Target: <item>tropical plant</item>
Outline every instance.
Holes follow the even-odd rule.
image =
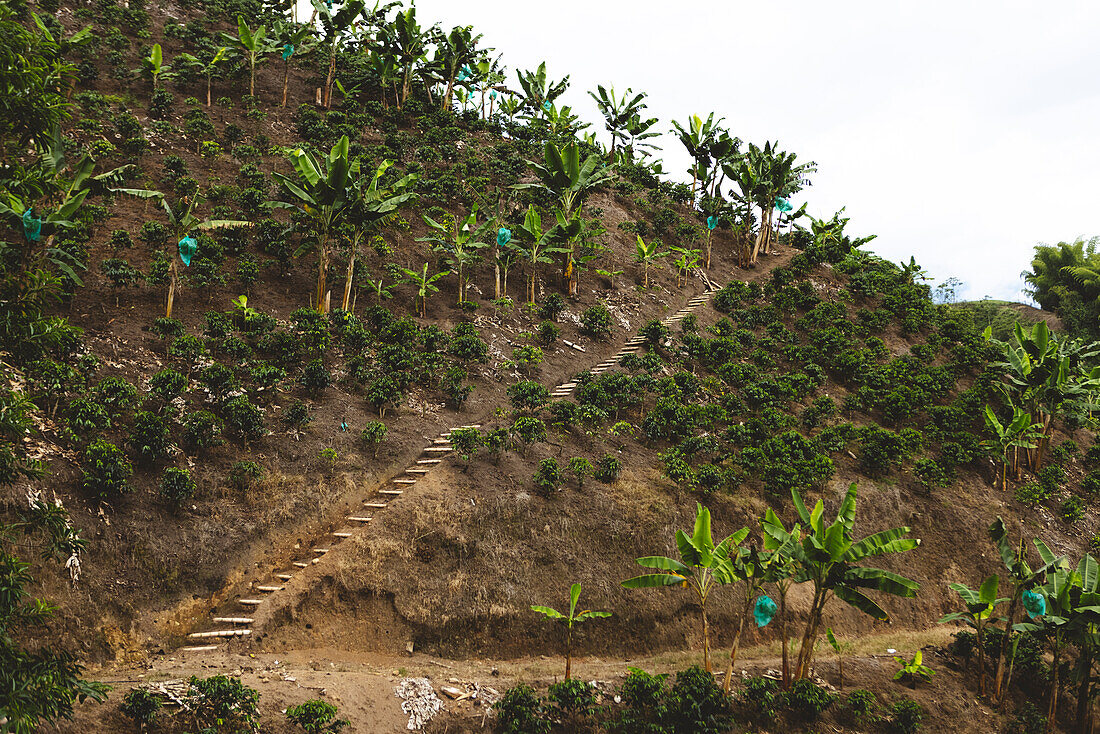
[[[477,45],[483,34],[474,34],[471,26],[457,26],[439,40],[436,55],[440,60],[447,89],[441,99],[441,110],[451,110],[456,79],[461,74],[464,78],[469,76],[471,71],[470,66],[476,63],[478,55]]]
[[[458,303],[463,304],[468,278],[468,268],[480,259],[477,251],[489,245],[481,240],[489,234],[493,224],[492,220],[487,220],[480,225],[477,224],[478,205],[474,204],[468,216],[463,220],[453,217],[446,223],[440,223],[425,214],[423,218],[433,232],[430,236],[416,239],[420,242],[430,242],[434,250],[441,253],[458,277]]]
[[[813,595],[793,677],[797,679],[807,677],[823,611],[829,600],[834,597],[879,620],[889,620],[889,614],[865,594],[864,590],[872,590],[908,598],[914,597],[919,586],[917,582],[886,570],[854,565],[862,559],[908,551],[920,546],[919,539],[906,538],[910,531],[909,527],[900,527],[879,532],[857,541],[853,540],[857,492],[857,485],[853,482],[842,500],[833,523],[826,525],[823,520],[824,504],[819,499],[812,511],[808,511],[797,488],[791,490],[793,502],[805,531],[801,541],[787,545],[792,558],[797,565],[794,581],[811,583]],[[765,522],[763,530],[782,546],[791,540],[791,535],[775,524]]]
[[[393,22],[387,26],[388,42],[394,51],[402,70],[400,95],[398,99],[398,107],[403,108],[410,92],[414,65],[424,57],[429,34],[416,20],[416,9],[411,5],[408,9],[398,12]]]
[[[341,309],[348,311],[358,249],[363,239],[395,218],[398,208],[416,199],[418,195],[409,189],[418,179],[417,174],[408,174],[387,185],[380,186],[380,181],[394,162],[384,159],[375,170],[373,176],[357,175],[350,189],[351,200],[347,218],[354,229],[349,245],[348,265]],[[383,293],[381,277],[374,288],[380,304]],[[353,172],[358,173],[359,168],[357,160],[353,165]]]
[[[180,53],[176,58],[177,65],[182,65],[195,70],[206,78],[206,107],[211,105],[212,77],[218,73],[218,66],[228,57],[228,47],[220,46],[212,54],[206,53],[196,56],[189,53]]]
[[[692,248],[683,248],[675,246],[671,246],[669,250],[669,255],[675,255],[676,258],[673,263],[676,269],[678,287],[683,285],[692,268],[697,266],[701,258],[702,254],[700,250]]]
[[[404,282],[414,285],[417,289],[416,296],[419,316],[426,318],[426,298],[440,290],[434,283],[450,273],[450,271],[442,271],[433,275],[428,274],[429,263],[425,263],[421,272],[405,268],[401,268],[404,278]]]
[[[522,105],[528,109],[532,117],[537,117],[549,109],[560,95],[565,92],[569,85],[569,75],[556,82],[548,79],[545,62],[542,62],[534,72],[517,70],[517,75],[523,96]]]
[[[850,642],[840,642],[834,633],[831,627],[826,627],[826,637],[837,656],[838,668],[838,687],[842,692],[844,688],[843,669],[843,655],[851,650],[854,645]]]
[[[716,197],[719,183],[717,174],[722,170],[721,166],[736,152],[740,144],[740,139],[730,137],[728,132],[721,127],[722,119],[714,120],[714,113],[710,113],[705,121],[698,115],[690,116],[686,130],[680,123],[673,121],[673,128],[679,140],[694,162],[688,172],[692,174],[691,196],[694,204],[697,185],[701,182],[700,193],[705,196]]]
[[[984,580],[981,586],[976,590],[959,583],[952,583],[948,586],[959,595],[966,607],[966,611],[950,613],[940,618],[940,624],[962,620],[974,628],[977,640],[978,662],[979,695],[984,696],[986,692],[985,679],[985,645],[984,636],[989,623],[992,619],[997,606],[1008,600],[1007,598],[998,598],[997,593],[1000,579],[995,573]]]
[[[1042,426],[1033,422],[1030,414],[1015,406],[1011,406],[1013,410],[1012,421],[1003,424],[987,404],[984,414],[987,431],[993,436],[992,440],[983,441],[983,445],[989,450],[996,453],[1001,463],[999,482],[1001,490],[1006,489],[1008,469],[1010,462],[1009,453],[1012,453],[1011,465],[1017,467],[1017,453],[1019,449],[1029,450],[1035,448],[1042,434]]]
[[[227,33],[222,35],[227,45],[233,47],[248,67],[250,76],[249,95],[255,97],[255,69],[258,62],[262,60],[264,56],[276,50],[272,40],[268,39],[266,25],[261,25],[253,30],[248,27],[243,15],[237,15],[237,32],[236,36]]]
[[[641,116],[646,107],[644,100],[648,96],[644,93],[634,94],[631,88],[627,88],[621,97],[617,97],[613,87],[605,89],[602,85],[597,85],[598,96],[589,90],[588,94],[592,97],[604,118],[606,131],[611,135],[611,143],[608,153],[608,159],[614,161],[616,157],[616,146],[621,144],[629,161],[633,158],[633,148],[642,140],[659,136],[659,133],[648,130],[655,123],[656,119],[643,121]]]
[[[299,726],[309,734],[321,734],[330,733],[334,734],[350,724],[347,720],[337,719],[338,709],[334,704],[318,699],[312,699],[298,705],[288,707],[285,713],[288,721]]]
[[[539,183],[517,184],[516,189],[536,188],[552,193],[558,200],[560,208],[556,215],[562,238],[567,244],[562,274],[569,295],[575,291],[574,265],[575,259],[575,240],[583,226],[579,219],[579,212],[584,200],[594,189],[608,180],[613,174],[612,169],[605,165],[598,153],[591,153],[581,162],[579,144],[574,140],[560,148],[548,140],[544,147],[544,160],[542,164],[528,162],[539,178]]]
[[[295,57],[301,57],[311,52],[315,47],[314,29],[308,24],[286,23],[282,21],[275,21],[272,30],[276,49],[281,46],[281,55],[284,62],[284,80],[281,107],[286,108],[288,93],[290,60]]]
[[[534,305],[537,288],[538,265],[553,262],[548,255],[562,250],[553,246],[561,231],[556,224],[543,232],[542,217],[533,204],[528,206],[523,225],[516,228],[517,238],[509,242],[513,250],[518,251],[526,261],[528,269],[527,276],[527,302]]]
[[[166,214],[173,238],[178,238],[176,248],[179,259],[188,267],[197,246],[190,234],[196,230],[204,231],[252,226],[250,222],[241,220],[228,220],[200,219],[192,213],[202,201],[201,196],[197,194],[181,199],[171,204],[163,192],[153,190],[120,188],[112,191],[154,201],[159,204]],[[179,277],[177,257],[171,256],[169,268],[169,285],[165,318],[171,318]]]
[[[739,545],[749,533],[748,528],[743,528],[715,545],[712,538],[710,510],[697,503],[695,525],[691,536],[681,529],[676,532],[676,542],[681,560],[660,556],[641,557],[635,561],[643,567],[655,569],[659,572],[646,574],[623,581],[622,586],[626,588],[657,588],[673,586],[688,588],[693,592],[700,608],[704,655],[704,668],[709,673],[711,669],[709,634],[709,627],[706,611],[706,604],[715,587],[723,582],[724,564],[728,562],[732,549]]]
[[[163,63],[163,56],[161,47],[159,43],[153,45],[148,55],[141,59],[141,67],[140,72],[152,82],[154,93],[159,87],[159,83],[161,76],[169,77],[171,73],[169,65]]]
[[[655,264],[656,260],[669,255],[668,251],[660,252],[659,249],[662,243],[658,240],[653,240],[647,244],[639,234],[637,237],[635,260],[643,265],[643,287],[648,289],[648,270],[651,265]]]
[[[930,680],[935,673],[928,667],[923,665],[923,654],[921,650],[917,650],[911,660],[907,661],[903,657],[894,656],[894,660],[902,666],[893,676],[893,680],[905,680],[910,683],[910,687],[915,687],[917,679]]]
[[[319,160],[311,153],[299,148],[294,150],[291,155],[297,174],[297,181],[277,172],[272,176],[297,200],[296,204],[281,201],[271,202],[271,206],[297,210],[313,221],[317,231],[318,269],[315,308],[322,314],[328,310],[327,289],[326,285],[329,262],[329,250],[335,227],[348,213],[350,202],[355,199],[355,191],[351,179],[352,165],[348,158],[349,140],[345,134],[332,148],[327,156]]]
[[[529,609],[543,615],[548,619],[562,622],[566,628],[566,653],[565,680],[571,680],[571,646],[573,629],[574,625],[592,619],[610,617],[612,612],[584,610],[578,612],[576,608],[582,588],[579,583],[575,583],[570,586],[569,610],[566,615],[550,607],[533,605]]]

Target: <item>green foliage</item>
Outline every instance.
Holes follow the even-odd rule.
[[[929,668],[923,665],[923,651],[917,650],[912,659],[908,661],[895,655],[894,660],[902,666],[893,677],[894,680],[907,680],[913,686],[918,679],[930,680],[935,673]]]
[[[1049,498],[1050,494],[1039,482],[1027,482],[1015,488],[1013,493],[1015,500],[1025,505],[1034,506]]]
[[[328,387],[331,382],[331,376],[326,368],[322,359],[318,358],[305,363],[299,381],[309,392],[314,394]]]
[[[540,343],[546,346],[552,345],[560,336],[560,328],[552,321],[548,319],[541,321],[537,328],[537,338]]]
[[[1007,734],[1046,734],[1048,727],[1047,717],[1030,701],[1025,700],[1021,704],[1007,730]]]
[[[96,439],[85,449],[82,462],[83,470],[82,488],[101,501],[111,496],[116,496],[133,491],[128,482],[133,473],[132,465],[123,451],[116,446],[102,439]]]
[[[621,462],[615,457],[607,453],[597,461],[594,470],[593,475],[598,481],[609,484],[613,482],[619,477],[622,467]]]
[[[534,483],[540,494],[546,497],[548,497],[558,490],[562,482],[561,471],[556,459],[551,457],[541,461],[534,475]]]
[[[565,309],[566,304],[562,296],[557,293],[551,293],[544,299],[543,303],[539,306],[538,313],[539,318],[551,321],[556,322],[561,314]]]
[[[162,402],[167,404],[184,393],[188,387],[188,381],[186,376],[169,367],[161,370],[150,377],[149,384],[149,392]]]
[[[250,461],[239,461],[234,463],[230,471],[229,478],[232,484],[242,491],[249,487],[263,476],[263,470],[257,463]]]
[[[507,394],[513,407],[518,410],[536,411],[549,403],[549,392],[547,388],[538,382],[528,380],[524,380],[514,384],[507,389]]]
[[[594,338],[604,340],[610,337],[612,330],[612,319],[609,310],[602,303],[584,310],[580,318],[581,324],[580,328],[581,332]]]
[[[179,505],[193,495],[197,488],[194,480],[188,470],[174,467],[168,467],[163,474],[160,486],[160,495],[174,505]]]
[[[161,702],[159,696],[149,691],[136,688],[126,694],[120,706],[122,713],[139,725],[142,729],[153,724],[161,708]]]
[[[915,701],[903,699],[896,702],[891,708],[891,716],[889,720],[890,730],[899,734],[916,734],[924,715],[923,707]]]
[[[809,679],[800,679],[793,682],[789,690],[783,692],[783,700],[786,706],[794,712],[796,716],[805,721],[815,721],[828,708],[835,702],[835,697],[826,690]]]
[[[1066,499],[1062,504],[1060,508],[1060,515],[1063,521],[1068,524],[1072,524],[1078,522],[1084,518],[1085,510],[1085,506],[1080,497],[1073,495]]]
[[[671,732],[678,734],[723,734],[733,725],[732,708],[728,697],[719,686],[712,675],[696,665],[686,670],[679,672],[667,698],[667,717]]]
[[[561,714],[574,720],[587,718],[594,712],[597,701],[597,692],[592,686],[580,680],[574,679],[567,679],[550,685],[548,691],[548,701],[554,705]]]
[[[536,370],[543,361],[543,352],[541,348],[531,345],[521,345],[513,349],[512,354],[512,360],[520,371],[525,374],[530,374]]]
[[[129,436],[129,445],[140,461],[144,463],[152,463],[167,456],[171,447],[170,434],[168,421],[163,417],[148,411],[139,411],[135,413]]]
[[[666,734],[667,730],[663,723],[666,718],[667,674],[652,675],[636,668],[628,668],[629,673],[618,691],[624,705],[618,716],[611,722],[609,728],[617,734]]]
[[[228,401],[223,407],[222,412],[227,426],[244,439],[249,440],[257,440],[266,433],[262,411],[244,396],[238,396]]]
[[[189,679],[189,690],[185,698],[190,709],[189,715],[195,726],[212,734],[249,734],[255,730],[258,724],[259,714],[258,708],[259,692],[242,684],[240,680],[223,675],[218,675],[203,679],[193,676]]]
[[[221,420],[211,412],[204,410],[199,410],[186,414],[182,420],[184,431],[183,436],[184,444],[187,448],[202,450],[218,446],[223,443],[222,436],[223,425]]]
[[[849,720],[858,725],[871,724],[877,720],[876,711],[877,707],[874,694],[864,689],[855,689],[850,692],[844,701],[844,713]]]
[[[449,440],[453,448],[464,461],[468,463],[482,445],[481,433],[475,428],[458,428],[452,430],[449,435]]]
[[[585,477],[593,474],[594,469],[591,463],[587,458],[581,457],[572,457],[568,463],[568,471],[575,476],[578,488],[583,487]]]
[[[362,439],[372,451],[372,455],[377,457],[378,448],[384,440],[388,430],[385,424],[379,421],[369,421],[365,426],[361,434]]]
[[[511,427],[511,434],[520,440],[525,448],[531,444],[546,440],[546,430],[544,422],[537,418],[526,416],[522,416],[515,419]]]
[[[327,732],[335,733],[350,725],[350,721],[337,719],[338,710],[336,706],[328,702],[317,699],[312,699],[298,705],[287,707],[286,716],[291,723],[296,724],[310,734],[323,734]]]
[[[778,684],[770,678],[752,677],[746,680],[744,685],[737,695],[737,700],[742,709],[751,720],[760,725],[767,726],[774,720],[776,708],[781,699]]]
[[[505,692],[501,699],[493,708],[496,718],[497,729],[502,734],[549,734],[551,726],[545,705],[531,687],[521,683]]]

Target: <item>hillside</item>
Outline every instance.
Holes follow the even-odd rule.
[[[107,703],[80,705],[58,731],[123,731],[134,726],[118,707],[140,682],[226,674],[260,690],[260,731],[296,731],[281,713],[288,706],[331,692],[356,731],[391,731],[405,726],[392,687],[420,672],[495,689],[529,682],[542,691],[558,681],[559,627],[541,622],[531,605],[561,605],[571,583],[581,583],[585,608],[612,612],[588,622],[571,639],[582,679],[597,675],[604,709],[572,712],[548,705],[534,731],[579,731],[628,713],[628,667],[683,674],[689,682],[708,639],[716,672],[740,638],[745,677],[730,699],[705,674],[691,694],[669,686],[666,704],[706,696],[728,726],[816,731],[787,690],[776,695],[778,719],[746,701],[778,663],[783,630],[796,641],[810,627],[801,696],[821,695],[832,707],[821,723],[875,732],[920,705],[928,731],[989,731],[1009,726],[1030,699],[1061,691],[1059,728],[1080,732],[1090,719],[1093,641],[1052,623],[1017,630],[1020,670],[998,702],[992,693],[975,703],[979,681],[955,627],[938,626],[960,597],[948,584],[975,586],[997,572],[1008,595],[1007,543],[1040,537],[1045,544],[1024,553],[1042,572],[1012,587],[1012,603],[1039,592],[1087,631],[1096,575],[1069,571],[1097,542],[1093,353],[1056,334],[1050,314],[1024,313],[1026,306],[934,305],[915,264],[896,266],[863,249],[843,218],[815,219],[787,199],[805,195],[816,167],[772,146],[733,139],[719,121],[692,119],[696,180],[672,184],[645,148],[655,122],[636,99],[631,115],[612,114],[600,89],[617,146],[605,150],[567,107],[554,104],[563,87],[544,71],[506,74],[461,29],[432,35],[403,7],[318,6],[321,32],[293,23],[271,2],[224,0],[172,5],[39,3],[2,8],[4,55],[0,355],[0,558],[8,571],[0,691],[32,672],[32,656],[85,666],[87,678],[117,685]],[[706,512],[717,541],[745,527],[744,537],[694,566],[729,581],[700,604],[688,589],[626,589],[621,582],[642,572],[635,559],[686,553],[677,536]],[[835,566],[826,579],[810,579],[819,498],[830,545],[886,533],[875,551]],[[881,708],[882,725],[851,715],[823,630],[855,645],[844,672]],[[488,715],[480,700],[451,703],[435,731],[508,730],[503,712]],[[909,658],[923,646],[937,673],[933,683],[894,684],[889,647]],[[41,696],[65,700],[46,720],[68,719],[68,706],[89,691],[70,667]],[[756,629],[745,600],[786,602],[775,622]],[[201,704],[147,730],[176,731],[200,727]],[[272,39],[251,71],[247,49],[262,22]],[[1082,690],[1044,649],[1089,670]],[[759,584],[721,576],[757,563]],[[53,615],[25,612],[29,598],[58,604]],[[789,540],[760,520],[770,507]],[[1005,520],[1001,552],[986,530]],[[0,697],[0,719],[21,709]],[[418,51],[404,49],[412,26]]]

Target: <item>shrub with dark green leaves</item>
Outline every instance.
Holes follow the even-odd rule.
[[[388,430],[386,425],[379,421],[370,421],[365,426],[361,434],[361,438],[371,451],[373,456],[377,457],[378,450],[381,444],[384,440]]]
[[[596,688],[583,681],[575,679],[570,679],[551,684],[548,689],[548,700],[566,717],[575,722],[586,719],[594,712],[597,700]]]
[[[513,407],[518,410],[536,411],[546,405],[550,401],[548,388],[539,383],[531,380],[524,380],[514,384],[507,389],[507,394]]]
[[[534,443],[546,440],[546,430],[544,422],[537,418],[526,416],[522,416],[515,419],[511,427],[511,434],[521,442],[525,453],[526,447]]]
[[[554,322],[547,319],[542,321],[537,328],[537,340],[546,347],[552,344],[560,337],[560,328]]]
[[[859,457],[861,467],[871,473],[881,473],[901,465],[907,453],[907,448],[904,440],[901,435],[889,430],[875,427],[868,430],[862,438]]]
[[[609,484],[617,480],[621,472],[622,468],[621,462],[615,457],[609,454],[604,454],[596,463],[593,475],[598,481]]]
[[[259,692],[245,685],[238,679],[223,675],[218,675],[203,679],[193,676],[189,679],[190,689],[184,697],[193,718],[200,730],[230,734],[243,734],[256,730],[259,718],[258,706]]]
[[[541,461],[533,477],[536,488],[543,497],[548,497],[558,490],[562,482],[561,470],[555,458],[551,457]]]
[[[168,403],[183,394],[188,386],[188,380],[184,375],[169,367],[161,370],[150,377],[149,382],[149,390],[151,394],[164,403]]]
[[[877,707],[874,694],[864,689],[855,689],[850,692],[846,698],[843,707],[843,716],[852,723],[858,725],[873,724],[877,719],[875,712]]]
[[[666,734],[667,730],[664,725],[667,690],[666,684],[667,674],[652,675],[636,668],[628,668],[629,673],[619,690],[623,706],[616,719],[611,722],[609,729],[617,734]]]
[[[111,427],[111,419],[107,409],[92,397],[77,397],[70,401],[68,408],[69,425],[78,439],[88,436],[99,430],[103,430]]]
[[[1030,701],[1025,700],[1016,711],[1016,715],[1006,730],[1007,734],[1046,734],[1049,730],[1047,717]]]
[[[594,468],[589,460],[583,457],[572,457],[568,463],[569,472],[575,476],[578,488],[582,488],[585,477],[593,474]]]
[[[730,700],[717,683],[713,675],[696,666],[677,673],[676,679],[667,696],[667,718],[670,730],[676,734],[723,734],[734,724]]]
[[[199,410],[187,414],[182,421],[184,430],[183,437],[185,447],[200,450],[214,447],[222,444],[222,421],[211,412],[204,410]]]
[[[254,361],[249,369],[249,377],[254,385],[261,391],[270,391],[276,389],[281,382],[286,379],[287,375],[286,371],[262,360]]]
[[[543,360],[543,352],[541,348],[533,345],[521,345],[513,349],[512,354],[512,359],[521,373],[526,374],[530,374],[536,370],[541,364]]]
[[[232,484],[240,490],[246,489],[263,476],[263,470],[257,463],[250,461],[239,461],[234,463],[229,474],[229,479]]]
[[[299,381],[309,392],[316,393],[328,387],[331,382],[331,375],[325,367],[322,359],[318,358],[305,363]]]
[[[85,491],[89,492],[102,501],[113,495],[118,495],[132,491],[128,481],[133,473],[132,465],[123,451],[113,444],[97,438],[85,449],[82,460],[83,474],[82,486]]]
[[[148,411],[139,411],[135,413],[129,436],[129,443],[131,448],[141,462],[151,463],[167,456],[171,446],[169,425],[167,420],[163,417]]]
[[[1080,521],[1084,517],[1085,511],[1085,507],[1081,498],[1075,495],[1072,495],[1061,504],[1060,513],[1062,520],[1068,524],[1072,524]]]
[[[137,388],[122,377],[106,377],[92,391],[94,398],[108,410],[112,416],[117,416],[132,406],[137,395]]]
[[[386,376],[380,376],[371,382],[365,392],[365,399],[378,410],[380,418],[384,418],[386,409],[392,405],[395,405],[403,399],[403,391],[400,386],[393,378]]]
[[[744,687],[737,693],[737,702],[749,719],[760,725],[766,726],[772,722],[775,716],[775,709],[782,697],[777,682],[769,678],[752,677],[746,680]]]
[[[800,679],[793,682],[789,690],[783,692],[783,700],[786,705],[796,716],[805,721],[813,721],[820,717],[821,713],[835,702],[835,697],[826,690],[809,679]]]
[[[156,250],[164,246],[168,239],[170,232],[168,228],[160,222],[148,221],[143,224],[140,230],[139,237],[151,250]]]
[[[947,469],[940,463],[932,459],[923,458],[914,463],[913,472],[927,489],[948,487],[953,479],[953,473]]]
[[[638,334],[643,337],[648,345],[655,348],[661,346],[669,335],[669,330],[667,326],[656,318],[645,323],[639,330]]]
[[[596,339],[606,339],[610,337],[612,330],[612,318],[609,310],[602,303],[587,309],[581,314],[581,332]]]
[[[350,721],[337,719],[338,710],[336,706],[328,702],[316,698],[295,706],[291,706],[286,709],[286,717],[291,723],[296,724],[310,734],[336,733],[346,726],[350,726]]]
[[[446,370],[440,382],[440,388],[450,405],[456,409],[460,409],[474,389],[473,385],[463,384],[468,376],[464,367],[453,365]]]
[[[1014,491],[1014,498],[1021,503],[1030,506],[1036,505],[1044,501],[1051,495],[1039,482],[1027,482],[1017,487]]]
[[[488,345],[476,335],[458,335],[452,338],[449,350],[451,355],[463,361],[482,363],[487,362],[488,352]]]
[[[468,463],[482,445],[481,433],[475,428],[457,428],[450,431],[449,440],[454,450],[464,461]]]
[[[497,730],[502,734],[547,734],[552,730],[545,705],[532,688],[522,683],[505,692],[504,696],[493,708],[496,718]]]
[[[228,401],[221,409],[227,426],[245,440],[255,440],[261,438],[266,433],[262,411],[244,396],[238,396]]]
[[[916,734],[924,715],[924,711],[920,704],[915,701],[907,699],[903,699],[896,702],[891,708],[891,716],[889,720],[890,729],[897,734]]]
[[[193,496],[196,490],[196,484],[189,471],[181,468],[168,467],[163,474],[160,486],[160,493],[162,497],[174,505],[178,505]]]
[[[540,319],[546,319],[555,323],[565,308],[565,302],[561,295],[557,293],[552,293],[545,298],[538,310],[538,315]]]
[[[301,430],[313,420],[312,412],[307,404],[300,400],[295,400],[282,411],[280,418],[281,422],[288,427],[295,430]]]
[[[154,723],[162,704],[159,696],[150,691],[136,688],[127,693],[120,705],[120,710],[143,730]]]
[[[174,339],[170,344],[168,350],[168,357],[190,364],[194,362],[197,358],[203,355],[206,351],[202,341],[195,336],[184,334]]]

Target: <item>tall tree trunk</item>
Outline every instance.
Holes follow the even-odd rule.
[[[984,647],[984,625],[976,625],[976,633],[978,645],[978,668],[979,696],[984,697],[986,694],[986,683],[984,675],[985,662]]]
[[[1059,664],[1060,646],[1056,638],[1053,645],[1053,662],[1051,670],[1050,695],[1047,717],[1047,726],[1046,730],[1048,734],[1054,730],[1057,713],[1057,709],[1059,689]]]
[[[330,61],[325,84],[324,99],[324,105],[326,109],[331,109],[331,90],[334,78],[336,58],[336,45],[334,40],[330,56]]]
[[[1092,659],[1092,654],[1086,650],[1081,653],[1078,666],[1080,677],[1077,694],[1076,721],[1075,734],[1090,734],[1092,730],[1092,716],[1090,704],[1090,690]]]
[[[206,106],[209,107],[211,106],[211,95],[212,79],[209,75],[207,80],[206,99]]]
[[[784,689],[788,688],[790,684],[790,675],[788,649],[788,637],[787,624],[786,601],[787,588],[780,587],[777,583],[779,590],[779,605],[782,657],[781,681]]]
[[[281,105],[284,109],[286,106],[288,93],[289,71],[289,59],[285,63],[284,83],[283,88],[282,101]]]
[[[706,255],[705,268],[709,271],[711,263],[712,243],[712,231],[708,228],[706,239]]]
[[[349,257],[344,294],[342,304],[342,310],[348,311],[349,299],[351,291],[357,250],[355,243],[353,242]]]
[[[501,297],[501,271],[499,259],[499,249],[494,245],[493,261],[494,259],[494,300],[499,300]]]
[[[816,590],[810,609],[805,630],[801,642],[794,676],[795,680],[802,679],[808,675],[809,663],[812,653],[813,644],[816,639],[816,632],[824,602],[826,591]]]
[[[746,589],[746,599],[741,611],[738,626],[731,649],[723,689],[727,695],[730,690],[733,670],[736,660],[740,641],[744,626],[745,618],[749,612],[751,604],[751,589]]]
[[[323,314],[326,312],[324,299],[326,290],[328,259],[328,246],[327,237],[324,237],[320,245],[319,252],[317,289],[316,298],[317,296],[316,307],[318,311]]]
[[[710,650],[709,641],[709,626],[705,608],[705,604],[701,608],[703,637],[704,659],[704,668],[707,673],[711,672]]]
[[[999,702],[1002,697],[1002,684],[1004,676],[1004,671],[1005,661],[1011,637],[1010,632],[1005,633],[998,655],[998,659],[994,682],[994,700]],[[1014,595],[1011,599],[1006,620],[1006,630],[1010,630],[1013,623],[1014,617],[1020,594],[1020,590],[1016,589]]]
[[[567,627],[566,654],[565,681],[571,680],[571,639],[572,629]]]
[[[463,269],[462,264],[458,263],[457,267],[458,287],[458,292],[457,303],[461,305],[464,299],[464,295],[465,287],[464,289]]]
[[[254,72],[255,74],[254,65],[254,60],[250,64],[250,96],[254,98],[255,97],[254,90]]]
[[[166,314],[166,318],[171,318],[178,279],[178,263],[174,256],[170,266],[170,284],[167,299]]]

